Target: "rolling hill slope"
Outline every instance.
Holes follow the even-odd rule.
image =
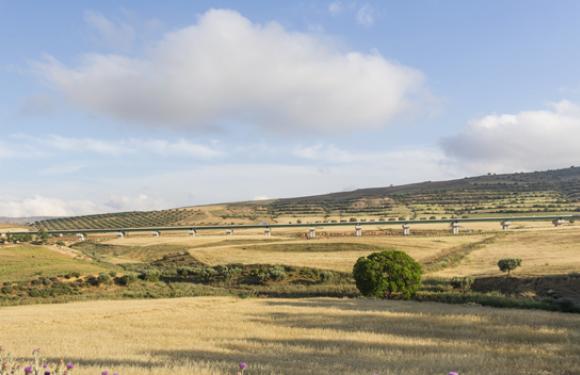
[[[400,218],[444,218],[458,216],[545,214],[580,212],[580,166],[539,172],[480,176],[449,181],[425,182],[389,187],[361,189],[353,191],[303,197],[199,206],[159,211],[114,213],[42,220],[35,222],[34,227],[51,230],[95,228],[227,224],[270,222],[275,223],[302,222],[347,221],[352,218],[362,221],[385,220]]]

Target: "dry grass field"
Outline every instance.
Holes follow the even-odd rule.
[[[235,374],[239,360],[249,363],[248,374],[404,374],[408,375],[446,374],[453,369],[463,375],[476,374],[496,375],[515,374],[580,374],[580,315],[569,314],[397,301],[321,299],[242,299],[223,297],[202,297],[167,300],[105,301],[49,305],[0,308],[0,343],[19,357],[30,358],[31,349],[39,347],[49,359],[58,360],[63,356],[78,364],[77,375],[96,374],[105,368],[117,371],[122,375]]]
[[[522,227],[505,233],[498,231],[453,236],[447,234],[423,236],[393,236],[333,237],[305,240],[290,232],[283,232],[269,240],[255,233],[246,235],[242,231],[228,238],[222,235],[200,236],[193,238],[182,235],[163,236],[159,237],[141,236],[110,240],[104,243],[128,247],[127,254],[109,258],[114,262],[149,259],[152,251],[166,245],[175,250],[180,246],[196,258],[209,264],[242,263],[246,264],[261,263],[314,267],[349,272],[358,258],[378,250],[392,248],[403,250],[419,261],[432,260],[449,253],[464,251],[469,246],[491,238],[489,243],[471,250],[459,263],[431,272],[429,276],[448,277],[467,275],[498,275],[497,260],[507,257],[517,257],[523,260],[522,266],[514,273],[522,275],[547,275],[580,272],[580,225],[555,228],[549,223],[513,224]]]
[[[284,264],[298,266],[305,266],[349,272],[358,258],[374,252],[390,248],[395,248],[405,251],[417,260],[421,260],[439,252],[455,247],[482,240],[484,236],[439,237],[416,237],[412,239],[401,237],[369,237],[357,239],[352,237],[343,239],[298,240],[272,244],[268,243],[264,244],[240,245],[214,247],[194,248],[189,250],[190,254],[196,258],[209,264],[238,263],[257,263]]]
[[[498,259],[511,257],[522,259],[522,267],[515,271],[515,275],[537,275],[566,274],[572,272],[580,272],[580,230],[573,230],[532,231],[513,233],[501,238],[487,246],[477,249],[468,255],[460,264],[435,273],[433,275],[445,277],[470,275],[474,276],[489,275],[500,275],[497,265]]]

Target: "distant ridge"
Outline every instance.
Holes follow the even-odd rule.
[[[320,195],[246,202],[215,204],[157,211],[116,213],[38,220],[34,223],[34,227],[54,230],[65,229],[173,226],[220,224],[236,224],[266,222],[277,223],[359,221],[386,220],[400,218],[443,218],[465,216],[471,217],[501,215],[558,214],[580,212],[580,166],[561,169],[527,173],[495,174],[445,181],[431,181],[388,187],[370,188]]]

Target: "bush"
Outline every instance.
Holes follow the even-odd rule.
[[[13,287],[10,285],[4,285],[0,290],[3,294],[9,294],[13,292]]]
[[[152,270],[147,270],[141,274],[140,278],[144,280],[145,281],[154,282],[158,282],[161,276],[159,271],[155,269],[150,269]]]
[[[122,276],[114,278],[115,285],[116,284],[122,286],[127,286],[137,280],[137,278],[135,274],[127,274]]]
[[[100,284],[98,278],[92,275],[91,275],[87,277],[86,281],[87,285],[92,286],[99,286]]]
[[[250,272],[250,273],[246,279],[246,282],[250,284],[264,284],[269,278],[269,273],[261,269],[255,269]]]
[[[455,289],[461,290],[464,293],[470,290],[474,280],[472,277],[453,277],[450,282],[451,286]]]
[[[358,259],[353,269],[353,275],[355,279],[357,287],[361,293],[366,296],[373,296],[381,298],[390,298],[397,295],[407,299],[415,295],[420,286],[422,272],[421,267],[415,260],[405,253],[400,251],[393,250],[369,254],[369,257],[362,257]]]
[[[102,284],[107,285],[111,284],[111,278],[108,274],[104,273],[100,273],[97,278],[98,283],[99,285]]]
[[[497,264],[499,268],[502,272],[507,272],[508,276],[509,276],[511,272],[521,265],[522,260],[517,258],[506,258],[499,260]]]
[[[276,281],[280,281],[286,279],[287,275],[283,267],[277,266],[276,266],[269,270],[269,276],[272,280]]]

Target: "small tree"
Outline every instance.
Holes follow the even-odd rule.
[[[415,260],[405,253],[400,251],[393,250],[373,253],[366,257],[359,258],[353,268],[353,275],[356,281],[356,286],[363,295],[368,296],[373,296],[381,298],[390,298],[394,295],[399,295],[406,299],[414,295],[420,286],[422,272],[421,267]]]
[[[507,272],[508,277],[512,273],[510,272],[516,269],[516,268],[521,266],[521,264],[522,260],[517,258],[506,258],[498,261],[497,265],[502,272]]]

